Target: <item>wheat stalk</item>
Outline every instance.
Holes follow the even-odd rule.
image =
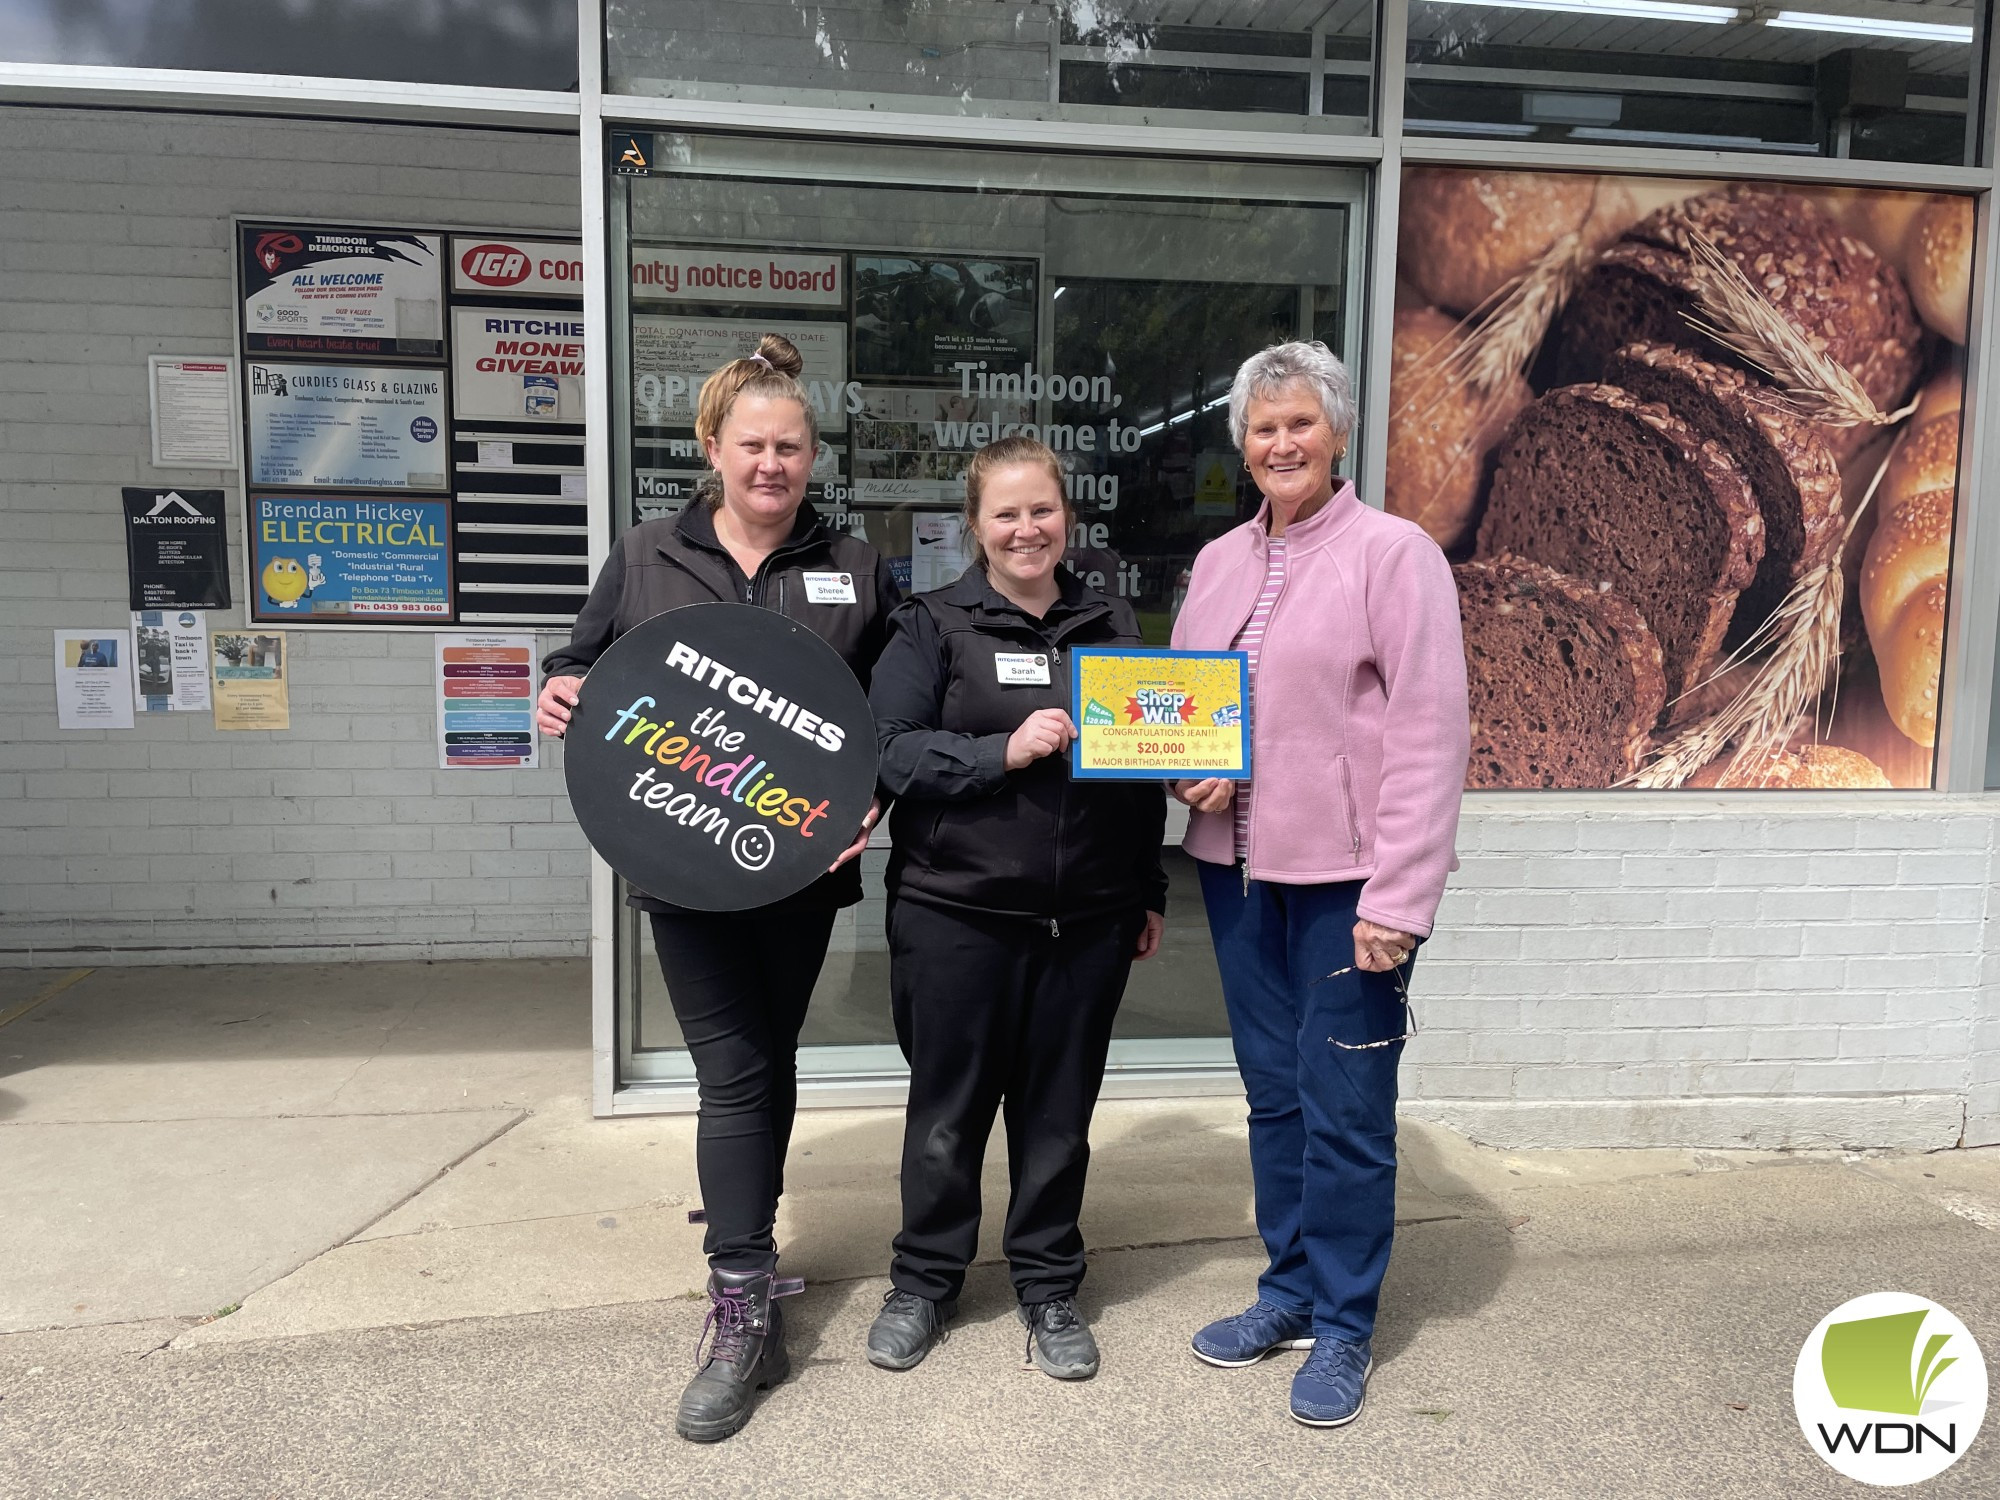
[[[1896,449],[1892,444],[1843,531],[1843,546],[1796,581],[1778,607],[1716,672],[1723,671],[1775,641],[1775,647],[1737,698],[1715,715],[1674,737],[1652,762],[1614,785],[1656,789],[1677,788],[1734,743],[1737,747],[1723,776],[1783,751],[1808,709],[1830,683],[1840,656],[1840,627],[1845,586],[1842,556],[1844,545],[1873,499]]]
[[[1850,370],[1818,347],[1755,287],[1739,265],[1723,253],[1708,236],[1683,219],[1676,227],[1688,253],[1698,311],[1682,313],[1688,324],[1764,372],[1779,387],[1773,403],[1810,422],[1839,426],[1880,426],[1893,424],[1908,412],[1883,414]]]

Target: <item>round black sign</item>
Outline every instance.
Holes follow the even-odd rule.
[[[838,653],[808,629],[772,611],[736,603],[703,603],[657,614],[618,638],[589,671],[565,739],[566,786],[580,827],[600,855],[633,886],[665,902],[704,911],[742,910],[783,899],[822,875],[857,834],[876,786],[878,745],[866,695]]]

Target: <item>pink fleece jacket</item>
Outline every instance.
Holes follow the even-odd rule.
[[[1288,571],[1263,641],[1252,710],[1252,771],[1256,790],[1247,842],[1248,877],[1291,885],[1365,880],[1358,911],[1365,920],[1428,937],[1449,872],[1457,867],[1454,842],[1469,751],[1467,688],[1456,589],[1443,553],[1418,526],[1363,505],[1346,483],[1317,514],[1287,528]],[[1202,548],[1171,640],[1176,649],[1231,650],[1256,603],[1266,575],[1268,503],[1260,515]],[[1233,813],[1193,814],[1183,848],[1196,859],[1234,863]]]

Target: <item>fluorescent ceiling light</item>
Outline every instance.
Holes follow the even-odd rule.
[[[1469,4],[1477,7],[1572,13],[1609,18],[1658,20],[1706,24],[1727,24],[1738,20],[1739,7],[1699,4],[1675,3],[1671,0],[1429,0],[1435,4]]]
[[[1775,28],[1894,38],[1928,42],[1970,44],[1974,36],[1974,26],[1879,18],[1875,16],[1834,14],[1789,10],[1782,10],[1764,19],[1764,25]]]

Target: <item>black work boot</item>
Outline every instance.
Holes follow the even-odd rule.
[[[934,1343],[945,1339],[945,1325],[957,1315],[958,1303],[954,1300],[933,1301],[906,1291],[894,1289],[885,1294],[883,1307],[874,1320],[867,1335],[866,1354],[870,1363],[888,1370],[908,1370],[922,1361]]]
[[[782,1318],[774,1299],[803,1290],[803,1283],[796,1279],[778,1280],[772,1272],[713,1269],[709,1281],[710,1310],[697,1349],[698,1370],[681,1395],[676,1424],[678,1435],[696,1442],[714,1442],[728,1438],[748,1424],[758,1393],[781,1382],[790,1374]]]
[[[1100,1353],[1088,1326],[1077,1309],[1073,1297],[1061,1297],[1045,1302],[1021,1306],[1018,1314],[1028,1329],[1027,1353],[1033,1364],[1051,1377],[1064,1380],[1089,1379],[1099,1371]]]

